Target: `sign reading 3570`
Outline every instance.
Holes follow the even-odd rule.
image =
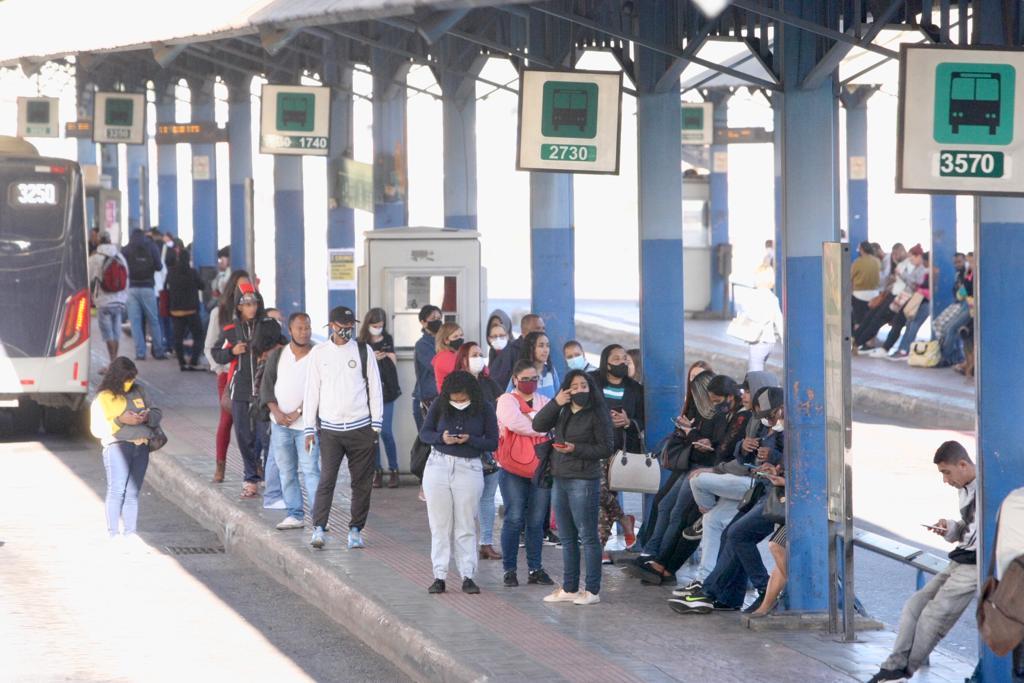
[[[261,99],[260,153],[267,154],[327,156],[329,151],[330,108],[330,88],[319,86],[273,85],[262,85]]]
[[[902,45],[901,52],[897,184],[898,192],[1013,195],[1024,193],[1024,50],[990,49],[975,47],[969,49]]]

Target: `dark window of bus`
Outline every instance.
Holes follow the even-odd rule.
[[[6,187],[6,202],[0,203],[0,240],[26,242],[50,241],[63,239],[66,185],[63,178],[54,174],[0,176],[0,187]]]

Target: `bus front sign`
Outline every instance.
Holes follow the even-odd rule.
[[[1016,170],[1024,161],[1024,108],[1015,106],[1024,76],[1024,51],[973,47],[969,49],[903,45],[901,57],[897,178],[897,192],[1015,195],[1024,194],[1024,170]]]

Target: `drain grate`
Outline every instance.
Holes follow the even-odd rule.
[[[223,554],[226,549],[222,546],[165,546],[165,550],[167,554],[176,556],[189,555]]]

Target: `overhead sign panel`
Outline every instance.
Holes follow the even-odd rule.
[[[156,144],[176,144],[180,143],[197,144],[212,144],[228,141],[227,129],[218,127],[217,122],[171,123],[162,123],[157,125],[155,137]]]
[[[709,102],[702,103],[683,103],[681,109],[681,136],[683,144],[699,144],[704,145],[713,143],[713,104]]]
[[[901,63],[897,173],[897,192],[1016,195],[1024,192],[1024,51],[977,48],[913,47],[905,45],[901,48]]]
[[[97,92],[95,96],[93,118],[93,141],[99,143],[144,144],[146,100],[144,94],[109,92]]]
[[[329,149],[330,101],[330,88],[318,86],[277,85],[263,85],[261,93],[261,117],[260,152],[266,154],[327,156]]]
[[[56,98],[40,97],[17,97],[18,114],[17,127],[17,136],[22,138],[33,137],[53,138],[59,136],[58,106],[60,101]]]
[[[558,72],[534,70],[523,70],[520,82],[517,170],[613,174],[618,174],[621,125],[621,73],[586,71]]]

